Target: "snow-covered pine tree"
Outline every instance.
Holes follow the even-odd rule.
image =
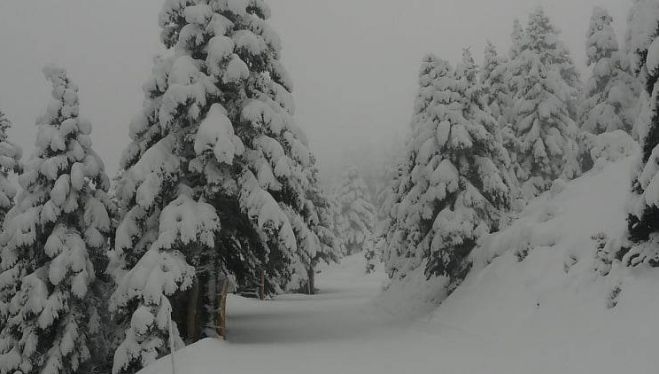
[[[511,77],[515,89],[514,98],[514,119],[510,131],[514,135],[505,137],[512,142],[507,144],[513,163],[515,174],[520,183],[523,195],[527,200],[549,189],[554,180],[560,177],[568,179],[574,178],[580,173],[578,159],[578,147],[576,141],[579,130],[573,119],[572,112],[576,106],[574,98],[577,94],[578,76],[565,47],[560,40],[558,33],[542,9],[538,9],[530,15],[528,25],[525,31],[520,53],[511,63]]]
[[[512,107],[508,69],[508,60],[504,57],[499,55],[494,44],[490,41],[487,41],[485,49],[483,62],[480,73],[480,82],[484,92],[484,96],[490,112],[498,122],[502,129],[509,121],[511,117]]]
[[[387,149],[383,157],[377,179],[377,191],[375,195],[376,217],[374,243],[371,251],[366,252],[365,255],[367,262],[367,273],[373,272],[378,263],[381,263],[385,255],[386,245],[386,237],[390,227],[392,209],[395,202],[396,194],[399,182],[400,176],[405,168],[405,143],[397,138]]]
[[[511,38],[511,47],[508,54],[509,55],[507,67],[507,90],[510,97],[510,106],[508,110],[505,126],[515,121],[514,104],[514,97],[516,92],[518,92],[518,88],[516,84],[520,80],[516,79],[513,79],[513,68],[512,63],[518,59],[523,47],[524,47],[525,39],[524,29],[519,19],[515,19],[513,23],[513,30],[510,36]],[[504,132],[514,138],[514,135],[509,127],[504,127]]]
[[[478,68],[469,49],[463,50],[462,60],[456,70],[456,78],[460,86],[461,92],[464,92],[463,102],[464,108],[463,112],[466,120],[476,125],[480,125],[488,131],[493,137],[493,143],[489,146],[492,153],[492,161],[494,165],[500,172],[509,193],[508,199],[518,199],[517,181],[514,175],[511,165],[510,157],[504,145],[504,140],[503,136],[505,127],[500,125],[505,121],[498,121],[488,104],[489,96],[488,87],[478,80]],[[507,75],[504,71],[503,76]]]
[[[20,161],[22,154],[21,148],[9,142],[7,132],[11,125],[10,120],[0,110],[0,228],[3,226],[6,214],[14,206],[14,202],[17,192],[16,188],[9,178],[11,173],[20,173],[21,169]],[[5,325],[6,310],[0,308],[0,332]],[[0,288],[0,302],[6,296],[5,292],[13,292],[10,286],[8,289]]]
[[[494,134],[497,139],[496,147],[503,146],[499,152],[504,163],[498,167],[503,171],[506,183],[510,190],[511,204],[511,209],[519,209],[524,205],[519,186],[507,148],[515,143],[516,139],[511,124],[514,120],[514,106],[511,80],[510,61],[503,56],[499,56],[493,43],[487,41],[480,75],[480,85],[472,85],[472,90],[476,90],[477,96],[482,98],[475,101],[485,103],[481,110],[485,115],[485,121],[489,120],[487,114],[491,115],[497,121],[498,125]],[[520,39],[520,47],[523,34],[518,21],[516,21],[513,36]]]
[[[338,263],[342,255],[340,246],[334,232],[332,207],[326,193],[320,184],[319,172],[314,158],[312,164],[315,165],[308,170],[310,180],[307,196],[308,213],[306,215],[308,224],[318,240],[315,250],[309,256],[309,262],[307,265],[307,274],[306,281],[301,290],[310,294],[315,294],[315,275],[317,267],[322,261],[327,264],[334,263]]]
[[[102,272],[102,260],[109,244],[113,206],[107,192],[111,184],[103,169],[103,163],[91,147],[90,122],[79,118],[78,88],[72,83],[63,70],[55,67],[43,69],[47,79],[53,84],[52,99],[44,116],[39,119],[35,154],[25,165],[25,169],[19,179],[22,190],[18,196],[16,205],[7,215],[0,241],[2,252],[0,287],[2,291],[1,312],[6,324],[0,333],[0,373],[14,372],[50,374],[86,371],[93,363],[89,362],[93,348],[89,342],[100,330],[99,305],[102,295],[95,294],[96,274]]]
[[[11,123],[10,121],[5,114],[1,111],[0,112],[0,129],[5,136],[8,129],[11,128]]]
[[[511,48],[509,54],[510,60],[514,60],[518,57],[522,50],[524,42],[524,29],[520,20],[518,19],[514,19],[513,24],[513,30],[511,34]]]
[[[343,245],[344,255],[348,256],[357,253],[371,249],[373,243],[373,239],[375,220],[375,209],[370,200],[369,192],[368,188],[355,167],[349,167],[345,172],[338,190],[339,208],[339,215],[340,220],[337,226],[338,231],[337,236],[343,237]]]
[[[394,209],[401,194],[400,189],[408,169],[408,164],[405,153],[400,158],[400,159],[391,165],[389,182],[383,188],[378,197],[378,219],[377,236],[375,242],[376,253],[380,255],[381,261],[386,265],[393,263],[399,252],[397,248],[393,248],[387,244],[389,233],[393,231],[395,219]]]
[[[452,75],[451,67],[445,60],[441,60],[434,55],[426,55],[423,60],[419,72],[418,83],[419,87],[414,104],[414,110],[410,125],[410,134],[406,142],[405,155],[399,166],[398,177],[392,187],[393,191],[393,196],[387,225],[383,231],[385,237],[378,242],[384,242],[383,259],[385,266],[385,272],[392,278],[402,279],[422,264],[423,258],[419,253],[415,253],[415,247],[421,241],[419,212],[413,215],[409,211],[411,203],[418,204],[423,189],[428,188],[421,185],[413,185],[412,173],[416,169],[416,158],[420,151],[418,143],[423,134],[423,125],[429,121],[432,115],[431,105],[437,106],[435,94],[439,91],[446,94],[445,99],[456,100],[454,96],[450,97],[446,82],[442,91],[438,87],[438,81],[446,79]],[[435,135],[426,131],[425,135],[429,138]]]
[[[632,191],[632,198],[630,202],[630,213],[628,217],[628,237],[631,242],[631,249],[626,249],[617,255],[623,255],[623,263],[634,266],[643,263],[655,267],[659,267],[659,110],[659,41],[659,2],[646,0],[636,0],[629,19],[628,48],[634,53],[635,69],[639,72],[641,81],[644,82],[648,99],[640,117],[645,120],[638,132],[642,140],[642,154],[633,180]]]
[[[613,19],[604,8],[596,7],[593,11],[588,32],[586,45],[587,63],[592,72],[585,86],[584,98],[580,107],[579,122],[583,131],[596,135],[617,130],[623,130],[631,135],[636,115],[636,101],[641,91],[641,87],[633,73],[628,57],[620,50],[613,25]]]
[[[308,224],[310,218],[306,196],[309,189],[307,170],[313,164],[304,133],[293,121],[292,84],[280,61],[281,45],[279,38],[269,25],[270,10],[264,1],[167,0],[160,15],[163,44],[170,49],[166,56],[156,61],[152,77],[146,85],[144,110],[131,124],[131,144],[124,154],[118,192],[123,214],[109,268],[120,284],[112,299],[112,308],[128,328],[126,338],[115,356],[114,371],[134,371],[168,351],[165,344],[168,336],[167,319],[171,311],[184,339],[190,342],[214,330],[218,281],[228,276],[235,278],[240,288],[257,282],[261,271],[266,271],[266,292],[270,293],[285,289],[293,277],[293,270],[308,261],[318,240]],[[149,288],[138,281],[143,274],[159,274],[162,263],[167,264],[167,275],[154,275],[154,284]]]
[[[382,153],[378,158],[375,170],[376,177],[374,178],[376,187],[373,195],[376,208],[377,231],[381,234],[382,230],[381,223],[385,222],[388,218],[391,210],[391,204],[393,196],[393,192],[392,188],[398,176],[399,165],[403,160],[405,156],[405,142],[396,136],[389,145],[385,146]]]
[[[502,147],[496,136],[496,122],[483,111],[478,100],[478,87],[473,60],[466,54],[456,75],[448,63],[433,56],[426,57],[422,65],[419,81],[420,86],[411,127],[412,132],[407,151],[409,163],[401,179],[393,215],[386,254],[387,270],[391,277],[401,279],[423,265],[426,276],[446,276],[448,288],[462,280],[470,267],[467,258],[481,236],[497,229],[502,209],[507,209],[509,202],[509,190],[499,165],[506,164],[499,152]]]
[[[471,52],[470,48],[464,48],[463,51],[461,60],[456,69],[455,74],[456,81],[460,84],[460,90],[465,94],[463,98],[465,104],[478,106],[481,107],[484,103],[483,99],[485,96],[482,86],[479,81],[479,68],[476,63]]]
[[[20,160],[22,156],[22,151],[20,147],[9,141],[7,132],[12,124],[2,111],[0,111],[0,228],[7,213],[13,206],[17,190],[9,179],[10,174],[21,172]]]

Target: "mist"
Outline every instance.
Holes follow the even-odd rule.
[[[537,1],[515,0],[418,0],[398,1],[362,0],[313,1],[307,0],[271,0],[272,23],[284,43],[283,60],[293,79],[297,121],[306,131],[325,177],[332,179],[344,164],[357,163],[366,170],[388,150],[404,141],[413,105],[418,69],[423,55],[430,52],[454,62],[459,58],[463,48],[470,48],[479,60],[487,37],[504,53],[508,50],[512,23],[515,18],[523,19],[530,10],[541,4],[559,28],[581,71],[585,72],[584,42],[592,6],[605,6],[615,18],[619,39],[623,39],[628,0],[565,0]],[[60,0],[44,1],[2,0],[0,4],[2,67],[0,71],[0,107],[15,124],[9,136],[30,154],[36,131],[35,120],[45,108],[49,97],[47,85],[40,71],[46,63],[55,63],[67,68],[80,87],[82,114],[92,121],[95,147],[105,161],[110,176],[117,171],[120,152],[128,143],[128,123],[141,107],[142,97],[141,86],[149,76],[153,57],[162,52],[157,21],[162,0]]]

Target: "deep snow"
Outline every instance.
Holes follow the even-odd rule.
[[[245,373],[423,373],[471,374],[610,373],[657,373],[659,361],[656,349],[659,343],[659,300],[656,289],[659,273],[645,268],[630,270],[615,267],[606,278],[595,271],[595,243],[590,237],[597,232],[605,232],[612,238],[623,233],[625,222],[625,211],[632,161],[627,158],[562,186],[534,201],[508,229],[491,237],[474,253],[475,267],[469,278],[438,307],[418,300],[432,300],[439,292],[420,277],[381,293],[386,281],[381,269],[374,275],[363,275],[364,259],[359,255],[344,259],[342,264],[325,269],[316,282],[322,293],[316,296],[288,295],[265,301],[248,300],[237,297],[229,298],[228,341],[208,339],[175,353],[177,372],[190,374]],[[140,374],[171,373],[170,358],[163,358]],[[617,286],[621,289],[615,308],[610,308],[610,295]]]

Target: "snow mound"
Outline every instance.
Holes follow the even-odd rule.
[[[615,265],[602,274],[597,252],[609,241],[618,239],[624,233],[632,157],[618,161],[567,184],[562,192],[555,195],[545,194],[530,205],[516,222],[504,231],[491,236],[473,253],[474,267],[470,276],[433,314],[429,325],[438,330],[444,330],[449,326],[459,326],[462,330],[490,342],[495,352],[491,372],[499,372],[499,368],[506,368],[507,372],[562,373],[620,373],[629,365],[637,372],[655,372],[657,360],[653,348],[659,339],[659,326],[653,322],[659,312],[659,299],[649,296],[655,294],[659,276],[656,272],[640,269],[633,270]]]
[[[627,150],[607,149],[603,140],[602,157],[614,161],[609,164],[605,164],[573,182],[563,182],[548,193],[531,202],[528,206],[508,228],[485,239],[472,254],[475,272],[484,267],[500,256],[509,256],[522,263],[534,252],[542,252],[543,248],[554,254],[561,253],[568,258],[568,262],[573,261],[572,256],[585,261],[594,259],[594,242],[591,236],[601,233],[607,233],[609,237],[620,237],[625,228],[626,216],[625,206],[630,186],[632,161],[629,156],[616,161],[620,154],[631,153]]]

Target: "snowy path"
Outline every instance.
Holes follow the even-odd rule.
[[[271,300],[262,301],[233,297],[229,298],[228,339],[225,343],[214,339],[204,340],[177,353],[177,371],[190,374],[243,373],[293,374],[298,373],[328,374],[343,373],[397,373],[430,369],[436,365],[437,344],[424,344],[424,333],[421,329],[410,327],[409,323],[394,319],[391,315],[379,309],[374,302],[386,278],[382,272],[367,276],[363,274],[363,257],[355,256],[319,275],[317,285],[321,290],[318,296],[288,295]],[[168,357],[148,368],[144,373],[172,373]],[[449,348],[454,342],[449,340],[445,352],[455,351]],[[410,350],[411,343],[418,347]],[[418,344],[425,348],[419,349]]]
[[[262,301],[233,297],[229,298],[228,339],[225,343],[214,339],[204,340],[177,353],[177,373],[196,374],[245,374],[249,373],[288,374],[306,373],[321,374],[371,374],[436,372],[439,365],[454,368],[446,373],[477,373],[487,360],[487,355],[481,354],[479,358],[466,360],[465,354],[469,355],[470,349],[479,350],[481,337],[459,329],[434,323],[431,330],[428,321],[409,322],[398,319],[380,309],[375,301],[386,278],[382,272],[367,276],[363,274],[363,258],[356,256],[342,260],[342,264],[333,266],[318,277],[317,284],[321,291],[316,296],[288,295],[271,300]],[[141,374],[172,373],[169,358],[164,358]]]
[[[451,374],[548,374],[621,373],[629,361],[615,356],[621,353],[629,359],[640,360],[638,373],[656,373],[651,369],[658,360],[646,355],[655,341],[652,328],[643,336],[628,332],[624,338],[616,339],[624,331],[597,330],[601,322],[595,322],[594,330],[585,326],[587,334],[580,331],[585,319],[578,318],[569,325],[559,313],[555,318],[536,319],[524,314],[533,312],[507,300],[513,310],[494,301],[503,297],[495,291],[498,281],[481,291],[466,289],[470,295],[461,295],[439,313],[412,322],[397,320],[379,308],[375,301],[384,280],[383,274],[367,276],[362,275],[362,261],[359,257],[345,259],[343,264],[331,268],[317,280],[322,293],[315,296],[290,295],[262,301],[233,297],[229,300],[228,341],[207,339],[176,353],[176,374],[299,374],[405,374],[428,373]],[[164,358],[140,374],[172,374],[169,358]],[[621,344],[626,341],[631,344],[621,352]],[[568,330],[577,332],[573,337]]]
[[[228,332],[229,336],[228,341],[232,344],[328,343],[332,341],[366,338],[391,323],[387,315],[380,311],[373,305],[372,300],[380,291],[385,278],[382,273],[366,276],[362,274],[363,261],[359,255],[345,260],[327,272],[322,273],[318,276],[317,285],[320,289],[319,294],[314,296],[298,295],[289,295],[281,296],[273,300],[261,301],[245,299],[234,297],[229,300]]]

